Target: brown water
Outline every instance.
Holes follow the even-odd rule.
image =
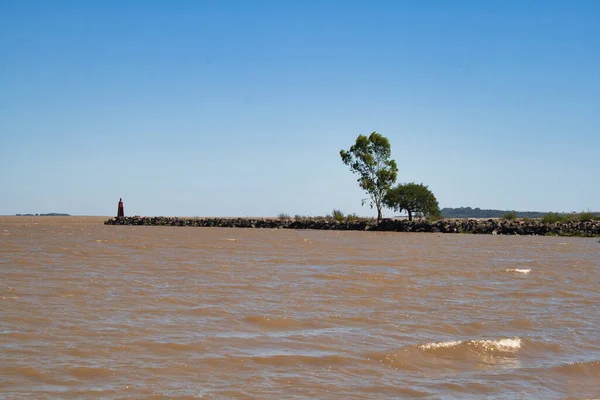
[[[103,226],[103,218],[67,217],[1,217],[0,226],[0,397],[6,399],[33,398],[101,398],[314,399],[468,398],[591,398],[600,397],[600,245],[596,239],[532,237],[201,228]]]

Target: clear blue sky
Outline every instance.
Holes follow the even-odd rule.
[[[114,215],[119,197],[124,198],[126,214],[197,216],[271,216],[279,213],[323,215],[335,208],[364,215],[376,215],[375,211],[360,205],[366,195],[358,188],[355,177],[341,162],[338,150],[349,148],[358,135],[376,131],[388,137],[399,168],[399,182],[424,182],[436,195],[442,208],[463,206],[525,210],[577,211],[600,208],[600,1],[444,1],[222,1],[51,1],[1,0],[0,9],[0,214],[66,212],[76,215]]]

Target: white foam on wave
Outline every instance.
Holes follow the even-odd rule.
[[[434,342],[421,345],[417,345],[417,349],[418,348],[422,350],[430,350],[442,348],[447,348],[457,346],[463,343],[461,342],[463,341],[447,341],[443,342]]]
[[[415,346],[422,350],[435,350],[445,348],[450,348],[462,345],[473,346],[482,349],[487,352],[489,351],[516,352],[521,348],[522,340],[517,337],[513,338],[505,338],[493,340],[485,339],[479,339],[466,341],[466,342],[458,340],[452,341],[434,342],[418,345]]]
[[[531,269],[522,269],[514,268],[512,269],[506,269],[506,272],[515,272],[527,275],[528,274],[531,272]]]
[[[506,338],[495,340],[474,340],[471,342],[475,345],[480,346],[487,350],[497,350],[507,352],[514,352],[518,351],[521,347],[521,339],[517,337],[513,338]]]

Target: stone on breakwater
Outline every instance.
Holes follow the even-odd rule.
[[[338,221],[330,219],[305,219],[297,220],[258,218],[189,218],[167,217],[147,217],[133,216],[131,217],[116,217],[105,221],[105,225],[143,225],[166,226],[221,227],[287,229],[336,230],[415,232],[462,233],[484,234],[523,235],[590,236],[600,236],[600,221],[571,221],[546,224],[538,220],[508,220],[490,219],[486,220],[464,219],[446,219],[435,221],[418,220],[412,221],[404,220],[384,219],[378,225],[374,220]]]

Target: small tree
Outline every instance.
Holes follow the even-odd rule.
[[[358,136],[354,145],[347,151],[341,150],[340,155],[345,165],[349,166],[351,171],[359,176],[357,180],[360,187],[369,194],[371,209],[374,205],[377,210],[377,221],[379,222],[382,218],[382,210],[384,197],[396,179],[398,170],[395,160],[391,159],[391,147],[387,138],[373,131],[368,138],[362,134]],[[364,199],[363,206],[368,199]]]
[[[441,214],[437,200],[431,191],[424,184],[409,183],[405,184],[400,184],[388,191],[384,201],[386,206],[391,209],[398,212],[407,211],[409,219],[412,222],[413,213],[418,213],[427,216],[435,217]]]

